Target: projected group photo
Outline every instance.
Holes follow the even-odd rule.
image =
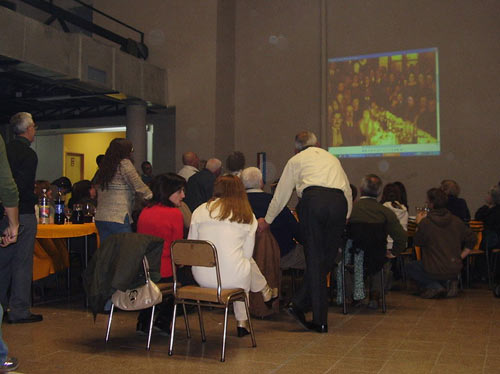
[[[356,157],[386,155],[404,155],[439,154],[439,110],[437,49],[430,48],[421,50],[392,52],[380,54],[328,59],[327,99],[328,111],[327,131],[329,142],[329,151],[341,157]]]

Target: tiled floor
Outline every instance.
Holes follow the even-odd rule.
[[[34,312],[44,314],[44,322],[24,325],[2,325],[3,332],[12,354],[20,359],[19,373],[33,374],[78,373],[188,373],[206,372],[277,373],[500,373],[500,299],[495,299],[488,290],[467,290],[456,299],[442,300],[424,300],[404,292],[392,292],[388,297],[388,314],[361,309],[344,316],[338,307],[330,307],[328,335],[303,331],[284,313],[267,320],[254,319],[258,347],[252,349],[250,337],[236,338],[234,317],[230,321],[225,364],[219,361],[223,314],[219,311],[209,311],[204,315],[208,341],[202,344],[195,313],[190,315],[193,338],[187,341],[182,317],[176,322],[178,326],[173,356],[168,357],[168,337],[153,335],[151,352],[145,350],[146,338],[135,335],[135,312],[121,312],[115,315],[110,343],[104,343],[107,316],[99,315],[95,324],[91,314],[81,308],[81,303],[57,302],[33,308]]]

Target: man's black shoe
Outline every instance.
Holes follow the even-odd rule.
[[[308,329],[309,329],[308,324],[306,321],[304,312],[299,309],[291,303],[290,303],[287,308],[286,310],[288,314],[296,320],[303,328]]]
[[[314,331],[320,333],[327,333],[328,331],[328,326],[325,324],[317,324],[310,322],[307,326],[309,330]]]
[[[30,314],[28,317],[20,319],[12,320],[9,319],[8,322],[10,324],[29,323],[39,322],[43,320],[43,316],[42,315],[34,314]]]

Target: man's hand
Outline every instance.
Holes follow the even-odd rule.
[[[390,250],[387,250],[386,253],[386,258],[392,259],[397,257],[395,256],[394,256]]]
[[[17,241],[19,225],[14,225],[13,226],[9,226],[4,230],[1,243],[0,246],[5,247]]]
[[[270,226],[265,220],[264,218],[259,218],[258,221],[258,227],[257,231],[260,232],[262,232],[266,230],[269,230]]]

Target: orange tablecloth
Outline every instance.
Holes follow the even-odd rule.
[[[63,270],[69,266],[69,256],[65,239],[69,238],[85,236],[98,233],[95,223],[86,223],[84,224],[67,224],[63,225],[49,224],[38,224],[35,247],[33,269],[33,280],[37,280],[48,276],[58,271]],[[99,238],[97,234],[97,245],[99,245]]]
[[[94,223],[86,223],[82,224],[66,224],[62,225],[50,224],[38,224],[37,229],[37,233],[36,238],[66,238],[79,237],[93,234],[97,234],[97,229]]]

